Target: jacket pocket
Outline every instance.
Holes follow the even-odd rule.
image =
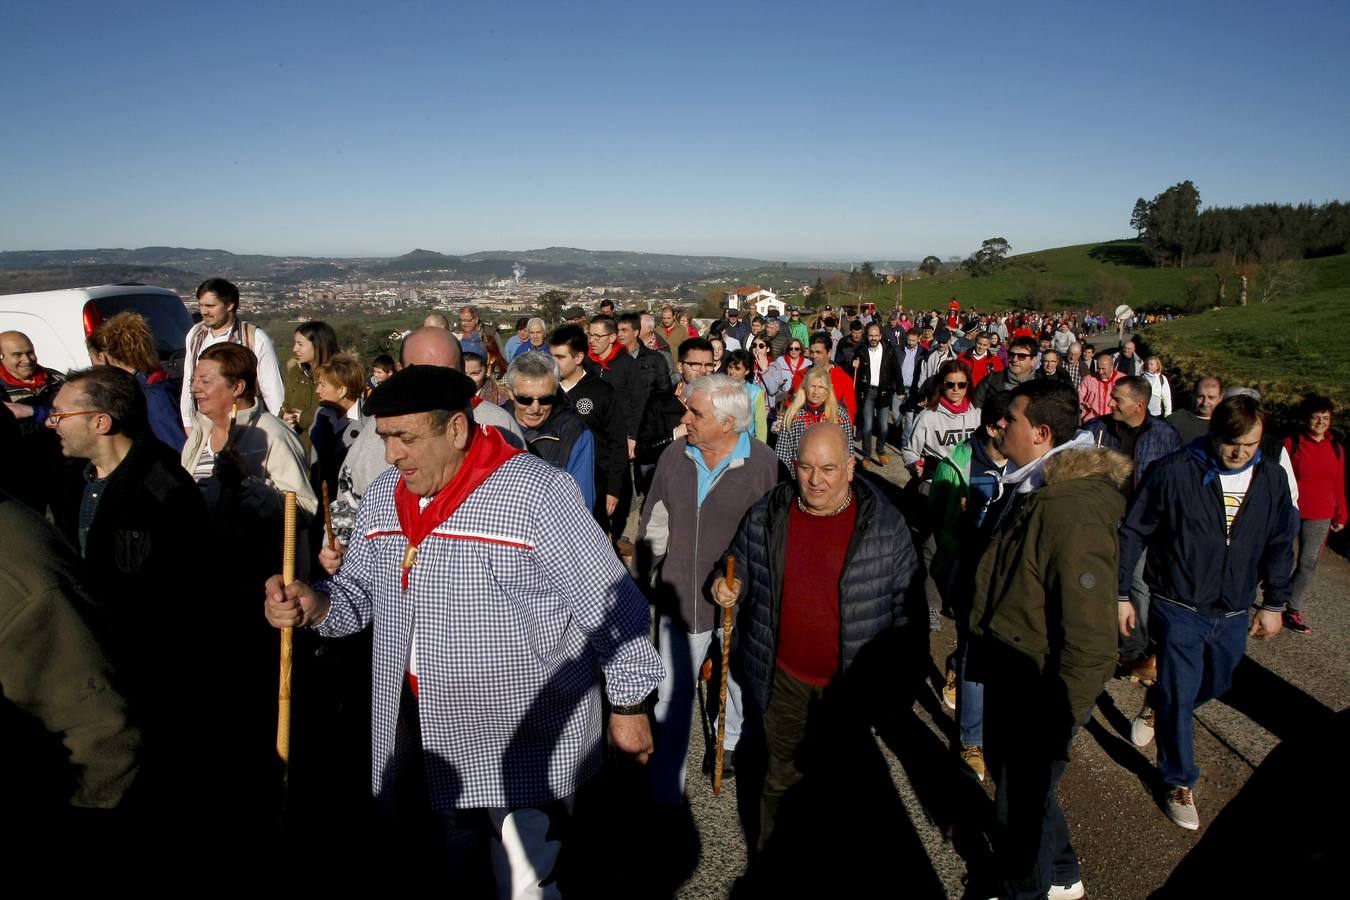
[[[113,553],[114,563],[119,572],[135,573],[140,571],[151,550],[151,535],[147,532],[135,530],[119,529],[113,533]]]
[[[990,622],[990,633],[1005,643],[1025,654],[1036,659],[1038,663],[1043,662],[1048,653],[1049,647],[1047,637],[1029,626],[1025,619],[1008,615],[1004,613],[995,613]]]

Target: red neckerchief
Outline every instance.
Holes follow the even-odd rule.
[[[606,357],[602,358],[596,355],[594,351],[588,350],[588,358],[592,361],[600,365],[602,369],[609,371],[609,365],[619,354],[625,350],[622,344],[616,340],[610,352]]]
[[[806,427],[826,421],[825,416],[825,408],[823,404],[818,407],[814,407],[808,403],[801,408],[797,416],[804,421]]]
[[[402,590],[407,591],[411,567],[415,564],[420,543],[436,528],[452,515],[465,499],[509,458],[523,451],[508,444],[496,428],[480,426],[459,469],[448,484],[442,488],[424,510],[420,508],[420,498],[410,492],[401,478],[395,490],[395,504],[401,530],[408,542],[408,548],[404,556],[401,580]]]
[[[804,357],[804,355],[799,357],[798,363],[795,367],[791,361],[790,354],[786,354],[783,358],[786,366],[793,375],[795,376],[808,367],[808,362]]]
[[[483,398],[480,396],[475,395],[475,396],[471,398],[471,407],[476,408],[483,402]]]
[[[167,372],[161,366],[146,375],[147,384],[155,384],[168,381],[169,377]]]
[[[39,368],[34,378],[29,381],[24,381],[13,375],[4,367],[0,365],[0,376],[6,384],[12,387],[28,389],[32,390],[41,388],[46,386],[50,380],[50,375],[47,370]]]
[[[939,397],[939,401],[942,406],[950,412],[956,414],[962,414],[968,411],[971,407],[971,403],[968,397],[963,399],[959,405],[950,403],[945,397]]]

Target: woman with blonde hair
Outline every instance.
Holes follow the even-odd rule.
[[[91,361],[96,365],[110,365],[133,374],[146,400],[149,423],[155,436],[176,452],[180,452],[185,442],[186,435],[181,423],[178,400],[173,396],[168,374],[163,369],[150,327],[141,314],[129,311],[114,315],[100,325],[86,340]]]
[[[1156,356],[1149,356],[1145,363],[1145,370],[1143,376],[1150,386],[1151,392],[1148,408],[1149,415],[1165,418],[1174,412],[1170,382],[1162,371],[1161,360]]]
[[[809,427],[822,421],[837,423],[843,430],[849,447],[852,447],[852,426],[847,409],[838,399],[834,391],[829,371],[824,367],[806,369],[801,384],[780,423],[776,452],[795,479],[795,461],[802,437]]]

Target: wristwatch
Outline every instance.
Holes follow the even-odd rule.
[[[627,716],[634,715],[644,715],[649,711],[650,705],[646,698],[636,703],[625,705],[611,705],[610,712],[613,715]]]

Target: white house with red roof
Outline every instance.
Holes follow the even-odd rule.
[[[742,311],[752,307],[758,315],[767,315],[768,307],[775,306],[781,314],[783,308],[775,292],[756,286],[744,286],[732,291],[726,292],[724,296],[724,305],[728,308],[734,308]]]

